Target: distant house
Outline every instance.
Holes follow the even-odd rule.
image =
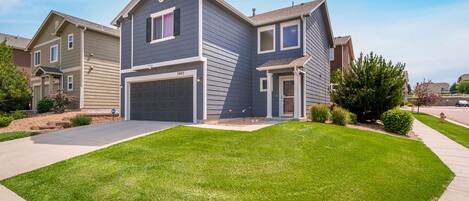
[[[335,37],[334,39],[334,43],[335,47],[333,51],[332,53],[331,51],[331,73],[333,73],[337,70],[340,69],[343,71],[347,71],[351,69],[351,64],[355,58],[354,53],[353,47],[352,40],[351,36],[341,36],[339,37]]]
[[[469,74],[465,74],[461,75],[458,79],[458,83],[461,83],[463,81],[469,81]]]
[[[33,110],[37,109],[37,103],[42,99],[56,93],[60,90],[69,96],[74,97],[74,108],[93,112],[96,111],[109,111],[113,108],[119,108],[119,50],[120,34],[117,29],[104,26],[59,12],[55,11],[51,11],[38,30],[29,44],[27,48],[31,52],[32,68]]]
[[[431,82],[429,83],[428,83],[417,85],[417,89],[419,87],[428,85],[429,90],[433,93],[436,94],[441,95],[445,95],[450,93],[450,84],[448,83],[435,83]]]
[[[314,103],[329,103],[330,67],[330,48],[333,48],[333,37],[326,0],[317,0],[264,13],[246,16],[223,0],[168,0],[164,1],[146,0],[132,0],[119,14],[112,23],[121,28],[122,38],[121,75],[122,113],[126,120],[184,121],[189,122],[249,117],[284,118],[302,119],[307,117],[308,108]]]
[[[29,51],[26,50],[27,46],[30,41],[30,39],[25,38],[17,36],[7,35],[9,34],[0,33],[0,42],[6,41],[6,44],[11,47],[12,47],[13,51],[13,61],[16,66],[17,71],[21,72],[25,74],[28,80],[28,82],[30,81],[31,73],[31,62],[30,55]]]

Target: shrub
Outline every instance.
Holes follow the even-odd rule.
[[[71,125],[75,127],[79,126],[90,125],[92,121],[92,118],[84,115],[78,115],[76,116],[69,121],[73,124]]]
[[[329,119],[330,115],[330,110],[328,105],[324,104],[313,104],[315,105],[311,106],[311,118],[313,122],[319,122],[324,123]]]
[[[14,119],[14,118],[9,116],[3,115],[4,116],[0,116],[0,127],[6,127],[10,125],[10,124]]]
[[[68,96],[64,94],[62,90],[59,90],[57,94],[53,97],[54,104],[53,109],[55,113],[64,113],[66,108],[67,108],[71,105],[71,101],[69,97]]]
[[[351,112],[349,112],[349,119],[351,124],[358,124],[357,115]]]
[[[331,112],[331,118],[333,123],[339,125],[345,126],[350,120],[349,113],[347,110],[340,107],[334,107],[332,111]]]
[[[393,109],[386,112],[382,115],[382,121],[384,125],[386,131],[396,133],[401,135],[405,135],[411,130],[413,122],[413,117],[411,113],[411,112],[398,109]]]
[[[28,115],[24,112],[20,111],[16,110],[18,111],[11,112],[9,116],[16,120],[26,118],[27,116]]]
[[[413,103],[412,102],[408,102],[407,101],[406,106],[411,107],[413,107]]]
[[[331,91],[332,99],[336,104],[356,114],[359,121],[374,121],[378,120],[384,112],[400,105],[403,98],[402,90],[405,86],[406,81],[404,72],[405,64],[399,63],[393,63],[385,59],[373,53],[365,56],[362,53],[359,58],[351,64],[352,66],[351,70],[333,76],[332,83],[335,89]]]
[[[53,100],[52,100],[48,98],[43,98],[45,99],[40,100],[37,105],[37,112],[39,113],[43,113],[50,112],[53,107],[54,107],[54,103]]]

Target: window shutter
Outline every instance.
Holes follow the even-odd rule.
[[[151,32],[152,25],[151,27],[152,23],[152,18],[147,18],[146,25],[146,42],[149,43],[151,42],[151,33],[152,31]]]
[[[178,8],[174,10],[174,36],[179,36],[180,34],[180,8]]]

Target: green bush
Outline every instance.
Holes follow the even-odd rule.
[[[358,122],[357,115],[351,112],[349,112],[349,119],[351,124],[358,124]]]
[[[330,110],[328,105],[324,104],[315,104],[311,107],[310,112],[311,110],[311,118],[313,122],[319,122],[324,123],[329,119],[330,115]]]
[[[92,121],[92,118],[84,115],[78,115],[76,116],[69,121],[73,124],[71,125],[75,127],[79,126],[90,125]]]
[[[0,116],[0,128],[2,127],[6,127],[10,125],[10,124],[14,119],[14,118],[9,116],[3,115],[4,116]]]
[[[52,100],[48,98],[43,98],[45,99],[40,100],[37,105],[37,112],[39,113],[43,113],[50,112],[54,106],[54,104],[53,100]]]
[[[349,111],[340,107],[334,107],[332,111],[331,112],[331,118],[333,123],[337,125],[341,125],[343,126],[347,125],[350,120],[349,115]]]
[[[386,131],[396,133],[402,135],[406,135],[411,130],[413,122],[413,117],[411,113],[411,112],[398,109],[393,109],[386,112],[382,115],[382,121],[384,125]]]
[[[18,111],[11,112],[9,116],[16,120],[26,118],[27,116],[28,115],[24,112],[20,111],[16,110]]]

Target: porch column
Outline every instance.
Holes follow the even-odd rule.
[[[272,73],[267,72],[267,117],[265,118],[270,119],[272,118],[272,100],[273,82],[273,77]]]
[[[48,76],[49,80],[49,95],[53,94],[53,80],[51,75]]]
[[[295,67],[294,72],[294,115],[294,119],[300,119],[301,117],[301,79],[300,72]]]

